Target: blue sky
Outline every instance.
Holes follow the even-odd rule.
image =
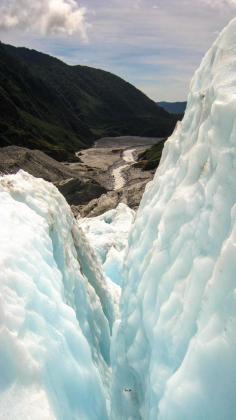
[[[108,70],[122,77],[136,86],[154,100],[184,100],[187,95],[190,80],[201,59],[220,31],[236,13],[236,0],[79,0],[0,0],[0,36],[2,41],[14,45],[34,48],[58,57],[70,64],[82,64]]]

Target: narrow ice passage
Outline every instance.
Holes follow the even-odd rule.
[[[235,360],[236,344],[236,142],[236,18],[221,34],[203,60],[192,81],[185,117],[165,144],[161,162],[154,179],[146,189],[131,232],[123,276],[124,280],[120,307],[121,317],[113,330],[112,358],[113,372],[112,403],[112,419],[175,420],[236,420],[236,364]]]
[[[124,203],[120,203],[115,209],[110,210],[99,216],[91,218],[78,219],[78,221],[96,254],[103,268],[106,278],[116,285],[121,286],[122,282],[123,268],[123,262],[126,255],[128,240],[128,236],[135,218],[135,211],[131,209]]]
[[[7,420],[107,420],[236,420],[236,362],[236,143],[236,19],[234,19],[219,37],[203,60],[192,81],[185,117],[165,144],[164,152],[153,182],[148,185],[133,224],[133,212],[122,206],[90,222],[84,220],[84,227],[93,242],[97,241],[94,252],[65,200],[53,185],[21,171],[16,175],[0,177],[0,417]],[[122,254],[122,292],[119,318],[116,320],[116,299],[108,285],[108,266],[112,267],[110,280],[114,280],[114,249]],[[128,235],[121,227],[124,221],[131,227],[127,248],[123,247]],[[104,239],[99,238],[104,229]],[[121,247],[116,249],[119,238]]]
[[[84,235],[78,226],[65,200],[54,186],[40,179],[36,179],[21,170],[17,175],[3,176],[0,180],[0,274],[0,417],[7,420],[46,419],[76,420],[81,419],[108,419],[110,384],[110,334],[114,320],[114,306],[99,264]]]

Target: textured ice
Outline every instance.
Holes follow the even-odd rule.
[[[81,227],[88,240],[91,247],[93,248],[102,267],[106,281],[107,288],[112,298],[116,318],[119,317],[119,305],[120,301],[123,264],[128,242],[128,236],[136,213],[125,204],[121,203],[114,209],[110,210],[99,216],[91,218],[78,219],[79,226]]]
[[[105,420],[109,418],[116,420],[236,420],[236,412],[236,210],[236,20],[233,20],[220,36],[204,59],[192,82],[185,117],[165,146],[161,162],[153,181],[148,185],[129,238],[129,247],[125,248],[128,227],[133,222],[133,213],[122,206],[91,222],[85,229],[96,247],[93,251],[65,201],[55,187],[22,171],[16,175],[0,177],[0,418],[6,420]],[[123,276],[123,289],[121,303],[121,318],[114,324],[115,310],[108,280],[119,283]],[[112,413],[109,412],[110,354],[110,333],[113,328],[111,356],[113,369],[112,398]],[[120,268],[125,253],[125,270]],[[103,264],[107,279],[102,272],[99,259]]]
[[[21,170],[17,175],[11,175],[0,178],[0,348],[0,418],[7,420],[31,420],[59,419],[63,420],[84,419],[108,419],[107,402],[109,397],[110,355],[110,333],[114,319],[114,311],[110,294],[107,290],[106,283],[95,255],[75,221],[67,204],[55,187],[40,179],[36,179]]]
[[[126,204],[120,203],[116,209],[112,209],[97,217],[80,219],[79,224],[82,228],[91,245],[94,249],[103,267],[105,275],[114,283],[120,286],[121,285],[123,264],[125,254],[128,241],[128,235],[134,220],[135,214],[134,210],[130,209]]]
[[[121,302],[121,319],[114,328],[112,360],[114,368],[112,412],[113,419],[178,420],[236,420],[236,414],[236,239],[236,20],[233,20],[221,34],[203,60],[192,81],[185,118],[166,143],[160,165],[153,181],[147,187],[129,239],[129,249],[124,271],[124,287]]]

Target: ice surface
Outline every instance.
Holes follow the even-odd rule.
[[[40,179],[36,179],[21,170],[17,175],[11,175],[0,178],[0,319],[0,418],[7,420],[32,420],[59,419],[63,420],[84,419],[108,419],[107,405],[110,370],[110,333],[114,319],[114,310],[111,297],[96,257],[74,219],[69,208],[64,199],[54,186]]]
[[[192,82],[185,117],[165,145],[161,163],[152,182],[147,187],[129,239],[129,250],[125,265],[125,279],[121,302],[121,320],[115,324],[112,349],[113,381],[112,419],[176,420],[236,420],[236,414],[236,251],[236,18],[222,33],[205,57]]]
[[[94,249],[103,267],[105,275],[114,283],[120,286],[121,285],[123,262],[128,241],[128,236],[136,213],[125,204],[120,203],[116,209],[112,209],[101,215],[93,218],[89,218],[79,219],[79,224],[88,238],[90,244]]]
[[[85,230],[96,247],[93,251],[65,201],[55,187],[22,171],[17,174],[0,177],[0,418],[6,420],[104,420],[110,418],[114,420],[236,420],[236,412],[236,210],[236,20],[233,20],[220,36],[204,59],[192,82],[185,117],[165,146],[161,162],[154,179],[147,187],[126,247],[127,233],[133,220],[133,213],[123,206],[89,222],[83,221]],[[124,280],[121,304],[121,318],[114,323],[115,313],[111,283],[120,283],[121,275]],[[112,399],[112,413],[109,412],[110,352],[110,335],[113,329],[111,360],[113,368]],[[125,253],[125,269],[120,268]],[[99,259],[103,265],[107,279],[102,272]]]

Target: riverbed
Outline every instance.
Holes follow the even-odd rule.
[[[126,182],[126,178],[125,177],[122,173],[124,170],[134,163],[135,163],[134,152],[138,149],[127,149],[126,151],[125,149],[122,155],[122,159],[126,162],[126,164],[116,167],[118,168],[113,169],[112,174],[114,181],[114,190],[118,190],[124,187]]]
[[[147,183],[152,180],[155,171],[143,171],[134,164],[138,160],[138,155],[162,139],[156,138],[148,138],[128,136],[122,137],[111,137],[98,140],[92,148],[83,150],[76,153],[80,162],[70,164],[71,169],[78,171],[79,176],[99,183],[107,192],[100,197],[93,200],[85,206],[80,206],[78,210],[82,216],[95,216],[100,214],[109,209],[114,208],[121,202],[128,204],[132,209],[137,209]]]

